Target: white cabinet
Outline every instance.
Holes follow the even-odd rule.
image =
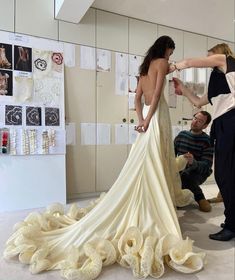
[[[54,0],[15,0],[15,29],[14,31],[19,33],[32,35],[35,36],[58,40],[58,21],[54,19]]]
[[[95,145],[81,145],[81,123],[96,123],[96,72],[93,70],[84,70],[80,68],[80,47],[76,45],[76,50],[75,54],[76,60],[76,67],[65,67],[65,102],[66,122],[69,123],[71,122],[76,124],[76,145],[71,145],[67,146],[66,161],[66,169],[67,187],[68,197],[71,198],[75,197],[79,193],[95,192],[96,157],[96,149]]]
[[[109,189],[113,184],[126,160],[127,156],[127,144],[115,144],[115,124],[121,124],[125,125],[128,121],[128,99],[127,95],[117,95],[115,87],[115,52],[112,52],[112,68],[110,72],[97,72],[97,92],[96,101],[97,119],[96,117],[97,124],[105,124],[110,125],[111,135],[110,144],[106,145],[96,145],[96,191],[104,191]]]
[[[14,0],[0,0],[0,8],[1,6],[0,13],[0,29],[3,30],[11,32],[15,31],[14,30]],[[3,7],[5,8],[2,8]]]
[[[165,35],[169,36],[174,40],[175,44],[175,49],[173,54],[170,59],[174,61],[177,61],[182,59],[183,58],[184,50],[184,43],[183,38],[184,32],[181,30],[176,29],[164,26],[159,25],[158,28],[158,35],[159,37]]]
[[[128,18],[123,16],[121,16],[106,12],[97,10],[96,15],[96,20],[97,18],[96,25],[96,47],[99,48],[108,49],[117,51],[122,52],[128,52]]]
[[[148,50],[150,46],[154,43],[157,38],[157,25],[151,23],[145,22],[138,20],[133,19],[129,19],[129,37],[128,35],[129,41],[129,53],[133,54],[138,55],[144,56]]]
[[[82,19],[79,24],[75,24],[67,22],[61,21],[59,21],[59,40],[72,43],[90,46],[95,47],[96,42],[95,38],[96,36],[96,32],[95,23],[96,13],[94,9],[89,9]]]

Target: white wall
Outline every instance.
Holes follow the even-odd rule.
[[[214,38],[196,34],[182,30],[114,14],[94,9],[90,9],[79,24],[74,24],[66,22],[55,20],[53,16],[54,6],[54,0],[0,0],[0,29],[12,32],[17,32],[50,39],[73,43],[79,45],[83,45],[140,55],[144,55],[151,43],[159,36],[166,34],[172,36],[176,43],[177,48],[174,55],[173,59],[179,60],[186,55],[201,54],[206,53],[208,46],[215,42],[222,42],[219,38]],[[25,207],[25,199],[30,190],[24,186],[25,180],[38,181],[41,185],[31,193],[29,207],[35,207],[42,206],[37,199],[44,197],[44,204],[50,203],[52,199],[48,202],[46,197],[49,192],[54,200],[63,200],[64,193],[63,189],[54,187],[50,189],[50,185],[54,182],[55,187],[58,181],[65,180],[65,175],[57,176],[61,171],[51,158],[44,157],[46,169],[50,170],[52,177],[46,182],[41,181],[42,175],[40,172],[42,165],[36,162],[38,173],[34,172],[28,176],[22,176],[18,183],[13,177],[8,180],[4,176],[4,184],[9,187],[2,189],[2,181],[0,181],[0,197],[5,206],[11,208],[14,203],[18,208]],[[66,175],[68,196],[71,197],[77,194],[93,192],[97,192],[97,178],[100,178],[99,169],[94,166],[100,160],[96,161],[96,155],[100,153],[100,149],[93,147],[86,148],[76,145],[75,147],[67,146],[66,165],[67,173]],[[78,76],[74,75],[72,68],[65,73],[72,83],[71,85],[67,85],[65,80],[66,119],[70,122],[75,122],[79,128],[81,121],[86,122],[83,104],[77,103],[84,100],[89,103],[90,112],[85,115],[92,119],[86,121],[95,121],[99,113],[99,107],[96,100],[97,96],[97,75],[95,71],[91,73],[83,73],[76,64]],[[14,158],[6,158],[0,157],[0,170],[4,175],[7,168],[15,168]],[[176,121],[181,117],[182,108],[176,112],[171,110],[171,116]],[[21,158],[21,163],[27,170],[31,170],[26,158]],[[9,193],[10,183],[15,183],[19,188],[13,188],[11,193]],[[121,168],[121,163],[114,163],[114,167]],[[6,196],[11,205],[3,201]],[[234,50],[234,45],[230,41],[230,45]],[[99,191],[103,186],[98,186]],[[82,168],[87,168],[84,172]],[[31,198],[35,197],[34,202]],[[78,56],[76,60],[78,63]],[[79,131],[77,135],[79,138]]]
[[[219,0],[174,0],[150,0],[146,1],[140,0],[118,0],[114,1],[106,0],[96,0],[92,6],[99,9],[108,11],[134,18],[180,29],[208,36],[219,38],[225,40],[234,42],[235,38],[234,29],[235,26],[233,21],[234,19],[235,4],[234,0],[227,0],[223,1]]]
[[[65,175],[65,164],[64,155],[56,155],[50,156],[45,155],[37,156],[0,156],[0,212],[23,209],[43,207],[56,202],[66,203]]]

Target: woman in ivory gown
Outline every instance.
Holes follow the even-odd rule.
[[[150,276],[157,278],[163,275],[165,262],[175,270],[185,273],[189,273],[201,270],[203,266],[204,254],[192,253],[192,241],[187,239],[183,241],[174,205],[183,206],[190,203],[192,195],[189,190],[181,190],[171,135],[171,125],[168,108],[163,93],[165,82],[165,77],[168,72],[168,60],[175,47],[174,43],[169,36],[161,36],[149,49],[143,63],[140,68],[140,76],[136,96],[136,109],[140,123],[136,128],[139,134],[127,160],[119,176],[107,194],[103,195],[99,200],[86,208],[79,208],[74,203],[65,215],[62,205],[56,205],[50,207],[43,213],[32,213],[23,221],[15,225],[15,231],[8,240],[4,255],[7,260],[18,255],[20,262],[30,264],[30,272],[35,273],[45,270],[60,269],[63,277],[67,279],[95,279],[100,274],[102,267],[117,262],[122,266],[131,268],[135,277],[145,277]],[[145,104],[141,110],[141,95],[145,96]],[[185,161],[182,157],[178,162],[184,168]]]

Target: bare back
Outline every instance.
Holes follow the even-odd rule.
[[[159,82],[159,78],[161,80],[160,82],[162,85],[166,74],[162,66],[162,63],[166,64],[167,62],[165,59],[157,59],[151,62],[149,67],[148,74],[140,77],[140,84],[142,93],[144,96],[146,105],[150,105],[152,101],[152,99],[156,89],[157,82]],[[162,69],[163,71],[165,73],[162,73]]]

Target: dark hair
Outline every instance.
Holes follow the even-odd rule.
[[[194,116],[199,113],[200,113],[205,116],[207,117],[207,119],[205,123],[205,124],[209,124],[210,123],[212,118],[211,117],[210,113],[209,113],[206,111],[200,111],[195,114],[194,115]]]
[[[164,36],[166,35],[159,37],[149,49],[147,52],[143,62],[140,66],[139,69],[140,76],[142,76],[147,75],[149,67],[150,64],[152,60],[159,58],[163,58],[165,57],[165,53],[167,48],[175,49],[175,44],[173,40],[168,36]]]

